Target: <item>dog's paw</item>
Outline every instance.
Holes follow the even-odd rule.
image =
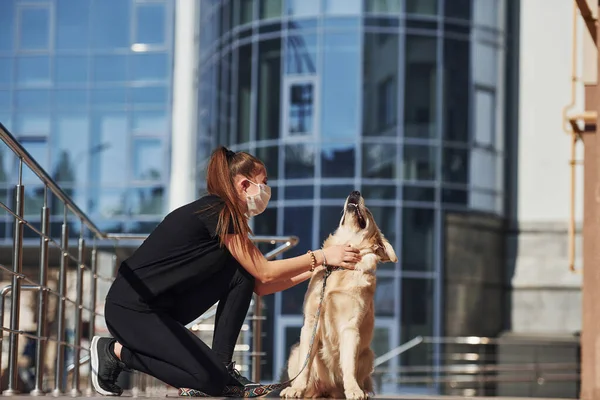
[[[369,398],[368,393],[367,393],[359,388],[354,389],[346,390],[345,391],[345,395],[346,399],[361,400],[365,400]]]
[[[296,388],[292,386],[293,387],[288,387],[282,390],[280,394],[281,399],[282,398],[303,398],[304,396],[305,389],[303,388]]]

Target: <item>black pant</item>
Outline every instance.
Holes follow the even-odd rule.
[[[237,340],[251,301],[255,279],[232,258],[221,269],[187,292],[175,295],[176,299],[169,299],[172,306],[165,308],[155,308],[145,311],[137,310],[112,300],[107,300],[105,307],[105,317],[108,329],[113,337],[122,345],[121,359],[128,367],[153,376],[173,387],[197,389],[209,395],[217,396],[221,393],[229,378],[225,365],[231,361]],[[209,309],[219,300],[216,317],[212,349],[184,326],[192,321]]]

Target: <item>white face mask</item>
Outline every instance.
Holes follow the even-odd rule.
[[[259,188],[258,194],[252,195],[246,194],[248,209],[248,216],[250,217],[258,215],[262,213],[266,209],[271,196],[271,190],[269,186],[262,184],[257,184],[253,182],[248,181]]]

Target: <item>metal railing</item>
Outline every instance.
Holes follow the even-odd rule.
[[[14,208],[0,200],[0,208],[6,212],[5,219],[14,221],[11,267],[0,263],[0,275],[9,274],[10,283],[0,290],[0,318],[2,322],[2,332],[8,332],[7,386],[3,395],[14,395],[20,393],[17,387],[18,377],[19,338],[30,338],[36,342],[34,366],[34,383],[30,395],[44,395],[53,376],[52,394],[58,396],[67,393],[67,378],[71,378],[70,393],[73,397],[81,395],[81,366],[89,361],[89,349],[82,343],[85,333],[90,340],[96,333],[97,317],[103,318],[103,314],[97,312],[98,282],[111,283],[118,266],[117,251],[121,248],[135,246],[135,242],[146,239],[146,235],[132,234],[117,234],[104,232],[82,211],[37,162],[0,123],[0,138],[17,162]],[[253,376],[256,380],[260,376],[261,342],[263,317],[260,296],[254,299],[254,311],[251,316],[253,341],[251,356],[253,360]],[[25,220],[26,193],[24,183],[24,168],[29,169],[38,180],[34,186],[41,189],[40,219]],[[23,272],[24,260],[24,234],[26,228],[39,237],[39,278],[35,279]],[[21,295],[24,291],[37,293],[37,313],[35,333],[20,329]],[[297,245],[298,237],[255,236],[251,239],[257,243],[281,244],[264,256],[271,259]],[[60,236],[52,232],[49,195],[63,207]],[[46,353],[51,349],[48,343],[53,343],[56,352],[53,367],[53,374],[47,373],[45,366]],[[66,339],[67,321],[67,306],[74,308],[72,341]],[[80,223],[77,239],[76,254],[72,254],[70,228],[73,223]],[[9,293],[11,298],[9,328],[4,326],[5,301]],[[67,284],[69,272],[75,272],[75,296],[69,296]],[[49,294],[56,299],[56,311],[54,321],[50,321]],[[65,349],[72,349],[74,362],[66,366]],[[55,289],[49,283],[49,273],[58,271]],[[57,268],[50,268],[51,251],[57,253]],[[100,263],[99,259],[102,254],[110,255],[110,263]],[[102,275],[98,271],[100,265],[109,267],[110,273]],[[84,332],[84,310],[89,318],[89,328]],[[91,393],[91,373],[87,378],[88,393]],[[34,246],[25,250],[28,255],[37,250]],[[4,335],[0,335],[1,345],[5,347]],[[90,240],[92,244],[90,255],[87,248]],[[0,147],[0,155],[6,156],[4,149]],[[50,329],[49,322],[54,322],[54,329]],[[89,281],[83,279],[89,273]],[[0,353],[0,369],[3,358]],[[71,268],[74,263],[75,271]]]
[[[571,341],[552,341],[547,338],[538,339],[496,338],[471,336],[463,337],[438,337],[418,336],[375,359],[373,375],[379,394],[385,382],[395,384],[400,388],[429,388],[436,392],[449,395],[474,396],[494,396],[501,395],[524,396],[535,396],[538,388],[550,385],[561,385],[563,387],[551,389],[575,395],[579,390],[580,376],[579,351],[576,339]],[[410,357],[412,350],[420,353],[412,360],[404,360],[397,369],[384,365],[397,356]],[[434,355],[433,347],[437,347],[438,354]],[[432,349],[425,349],[429,344]]]

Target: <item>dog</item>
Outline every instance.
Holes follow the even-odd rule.
[[[354,190],[346,199],[338,228],[324,242],[323,247],[350,244],[359,250],[362,257],[353,270],[333,270],[326,281],[326,287],[312,350],[305,368],[301,370],[306,361],[316,320],[325,274],[324,270],[314,273],[309,283],[303,306],[304,321],[299,342],[292,347],[287,366],[287,373],[290,378],[296,377],[289,386],[279,393],[282,398],[329,398],[366,399],[373,391],[372,373],[374,368],[374,353],[370,346],[373,337],[375,316],[374,297],[376,286],[376,270],[378,263],[397,262],[397,256],[392,246],[379,229],[360,192]]]

